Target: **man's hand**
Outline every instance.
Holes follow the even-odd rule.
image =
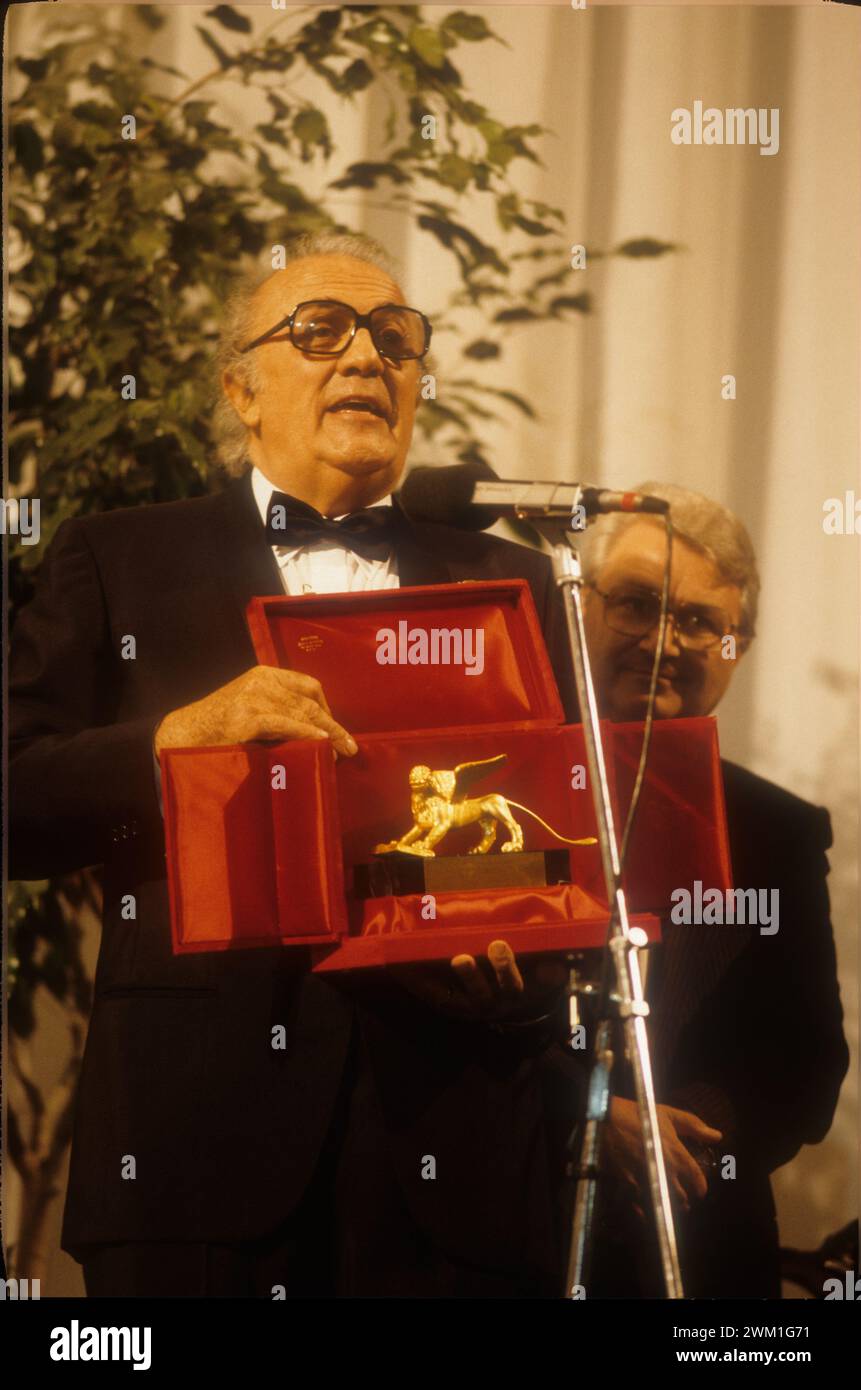
[[[298,672],[260,665],[249,670],[204,698],[167,714],[155,730],[154,745],[156,755],[166,748],[242,743],[254,740],[328,739],[338,754],[351,755],[357,753],[357,745],[348,732],[333,719],[322,686],[315,678]]]
[[[499,939],[488,946],[487,958],[477,962],[473,956],[460,954],[452,959],[449,967],[418,965],[391,967],[390,972],[397,981],[427,1003],[454,1017],[502,1022],[539,1016],[549,1011],[558,1003],[561,990],[568,980],[568,966],[554,959],[538,960],[527,969],[525,982],[511,946]]]
[[[689,1211],[691,1200],[701,1200],[706,1194],[708,1186],[704,1173],[683,1142],[684,1137],[704,1145],[718,1143],[722,1137],[721,1132],[710,1127],[690,1112],[660,1104],[656,1106],[670,1191],[678,1198],[683,1211]],[[636,1102],[612,1096],[603,1141],[603,1158],[609,1168],[628,1189],[637,1215],[643,1216],[643,1203],[648,1192],[642,1131]]]

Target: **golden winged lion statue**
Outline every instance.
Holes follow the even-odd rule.
[[[521,851],[523,847],[523,831],[509,808],[513,806],[535,818],[556,838],[575,845],[596,843],[594,838],[570,840],[560,835],[530,809],[497,793],[468,798],[466,794],[471,785],[507,762],[507,755],[502,754],[494,757],[460,764],[452,770],[435,771],[424,765],[412,766],[409,776],[413,825],[400,839],[376,845],[375,853],[401,852],[433,858],[437,846],[450,830],[476,823],[480,825],[483,838],[467,852],[471,854],[486,854],[495,843],[499,824],[505,825],[510,837],[501,847],[503,852]]]

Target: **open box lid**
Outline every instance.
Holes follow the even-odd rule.
[[[245,613],[259,663],[311,674],[320,681],[335,718],[355,736],[404,730],[514,724],[559,724],[564,713],[527,580],[512,579],[333,594],[252,598]]]

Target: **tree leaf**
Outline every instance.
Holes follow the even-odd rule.
[[[563,210],[538,201],[531,204],[536,217],[551,217],[558,221],[565,222],[565,215]]]
[[[187,74],[172,66],[158,62],[150,57],[146,56],[141,59],[142,66],[174,76],[187,82],[189,79]],[[91,81],[95,81],[92,75],[93,69],[98,69],[101,81],[112,78],[113,74],[108,70],[100,68],[98,64],[90,64],[88,75]]]
[[[449,402],[453,401],[476,419],[484,421],[495,421],[500,418],[497,413],[481,405],[467,394],[462,394],[449,389],[445,397]]]
[[[252,32],[252,23],[246,16],[240,15],[232,6],[221,4],[205,12],[206,16],[213,19],[228,29],[233,31],[247,34]]]
[[[410,176],[394,162],[374,162],[364,161],[350,165],[344,175],[330,183],[329,187],[336,189],[345,189],[354,187],[370,189],[375,188],[379,180],[386,178],[397,184],[410,183]]]
[[[328,123],[324,113],[316,108],[307,108],[297,113],[292,123],[292,131],[302,146],[302,158],[306,160],[312,157],[315,147],[321,146],[328,155],[332,149]]]
[[[446,62],[444,44],[437,30],[429,26],[417,24],[411,27],[406,36],[408,45],[417,56],[428,66],[435,69],[442,69]]]
[[[202,100],[186,101],[182,107],[183,116],[188,124],[196,127],[207,118],[214,103]]]
[[[459,100],[455,105],[455,109],[461,120],[468,124],[477,125],[486,118],[487,112],[484,106],[471,100]]]
[[[522,215],[518,214],[513,219],[515,224],[530,235],[535,236],[545,236],[553,233],[554,229],[542,223],[529,219]]]
[[[457,154],[445,153],[437,163],[437,172],[441,182],[460,191],[465,191],[472,180],[473,174],[473,165],[467,160]]]
[[[432,434],[443,425],[449,423],[456,424],[465,430],[470,426],[467,416],[437,400],[428,400],[423,402],[421,407],[424,418],[424,427]]]
[[[285,183],[274,174],[264,179],[261,188],[262,192],[273,201],[285,207],[293,214],[299,214],[313,210],[317,212],[315,205],[309,201],[304,192],[296,185],[292,183]]]
[[[502,260],[493,248],[484,243],[467,228],[450,220],[446,209],[441,208],[442,215],[424,213],[419,215],[417,220],[420,227],[434,234],[441,243],[456,254],[464,269],[468,271],[477,266],[491,265],[501,274],[506,275],[510,272],[507,264]],[[427,201],[424,205],[435,209],[440,206]],[[465,255],[465,251],[471,252],[471,260]]]
[[[157,6],[149,4],[137,5],[135,12],[135,16],[150,30],[155,31],[163,27],[166,21],[164,17]]]
[[[105,127],[115,127],[118,122],[119,114],[116,108],[96,101],[84,101],[76,105],[71,109],[71,113],[77,120]]]
[[[200,25],[195,26],[196,31],[204,42],[216,56],[220,66],[224,70],[236,64],[236,59],[227,54],[209,32]]]
[[[45,77],[51,62],[50,55],[39,59],[16,58],[15,63],[18,69],[35,82],[39,82]]]
[[[460,11],[455,11],[444,19],[441,27],[452,32],[462,39],[473,42],[495,37],[482,16]]]
[[[361,58],[357,58],[347,67],[342,76],[346,91],[354,92],[362,90],[371,84],[374,79],[374,72],[366,61]]]
[[[474,360],[486,360],[499,357],[501,350],[498,344],[486,339],[477,339],[463,350],[463,355]]]
[[[652,238],[644,237],[637,239],[633,239],[621,244],[615,248],[613,254],[634,258],[655,258],[677,249],[675,244],[661,242]]]
[[[286,147],[289,145],[289,136],[282,126],[271,124],[259,124],[254,127],[263,138],[271,143]]]
[[[591,313],[592,304],[591,295],[587,292],[576,295],[568,295],[558,296],[551,300],[549,308],[551,312],[555,313],[562,309],[572,309],[585,314]]]
[[[28,122],[16,122],[12,127],[12,139],[15,159],[30,177],[37,173],[42,169],[44,161],[42,139],[35,127]]]
[[[268,91],[266,95],[273,112],[273,119],[278,120],[285,118],[290,112],[290,107],[274,92]]]
[[[499,310],[494,316],[494,321],[498,323],[507,323],[533,321],[540,317],[534,311],[524,306]]]
[[[524,397],[510,389],[486,387],[483,389],[515,406],[518,410],[528,418],[533,420],[537,418],[536,412],[530,403]]]

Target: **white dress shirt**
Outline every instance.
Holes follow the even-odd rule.
[[[387,559],[369,559],[342,545],[335,538],[324,535],[320,539],[297,546],[292,544],[271,546],[279,568],[285,592],[292,596],[310,593],[328,593],[399,588],[396,556],[392,551]],[[276,487],[256,466],[252,471],[252,489],[264,526],[271,497]],[[391,495],[372,505],[382,506],[391,504]]]

